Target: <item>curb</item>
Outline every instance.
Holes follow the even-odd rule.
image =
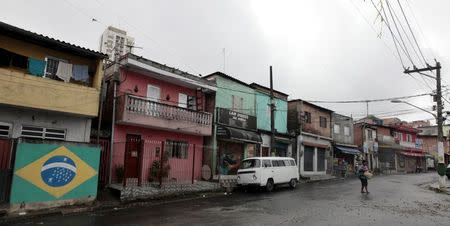
[[[153,197],[138,199],[127,201],[118,201],[115,203],[103,204],[98,201],[94,201],[91,206],[68,206],[60,208],[48,209],[40,211],[32,211],[28,212],[24,215],[20,215],[17,213],[0,217],[0,224],[11,223],[18,223],[37,218],[56,216],[67,216],[96,211],[102,212],[138,207],[149,206],[177,202],[193,200],[204,198],[209,198],[218,196],[223,195],[222,189],[214,189],[216,190],[198,192],[179,194],[174,194],[165,196]]]

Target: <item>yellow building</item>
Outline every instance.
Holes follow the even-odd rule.
[[[89,142],[91,123],[91,119],[98,116],[100,91],[103,74],[103,59],[108,56],[101,53],[25,30],[0,22],[0,137],[22,137],[63,140],[78,142]]]

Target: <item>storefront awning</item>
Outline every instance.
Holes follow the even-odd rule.
[[[336,148],[337,149],[343,153],[348,154],[352,154],[357,155],[361,153],[357,148],[353,148],[340,146],[335,146]]]
[[[225,139],[228,139],[240,141],[255,143],[261,143],[262,141],[261,136],[255,132],[243,130],[235,128],[222,126],[218,126],[217,131],[217,137]]]
[[[415,157],[425,157],[425,154],[423,153],[418,152],[414,152],[402,151],[401,154],[406,156]]]

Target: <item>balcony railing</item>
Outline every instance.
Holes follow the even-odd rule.
[[[199,126],[203,126],[210,127],[212,124],[212,114],[205,112],[201,112],[180,107],[161,103],[150,100],[146,98],[129,95],[125,95],[125,110],[130,113],[133,113],[143,115],[150,117],[158,118],[168,120],[183,121],[195,124]]]

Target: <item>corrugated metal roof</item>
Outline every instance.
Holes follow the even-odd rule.
[[[52,38],[47,36],[16,27],[6,23],[0,21],[0,34],[12,37],[13,38],[31,42],[35,44],[63,51],[69,51],[82,56],[98,58],[107,58],[107,55],[87,48],[76,45],[57,39]]]

